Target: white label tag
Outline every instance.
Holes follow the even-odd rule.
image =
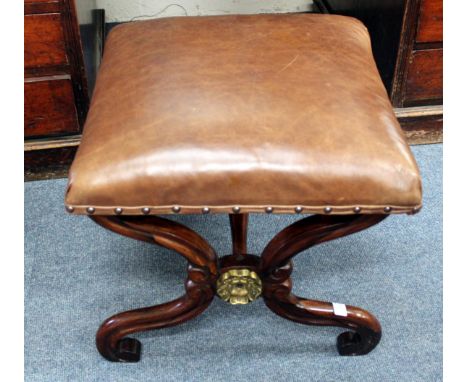
[[[332,306],[333,304],[333,310],[335,315],[340,316],[346,317],[347,315],[347,309],[345,304],[339,303],[334,303],[333,301]]]

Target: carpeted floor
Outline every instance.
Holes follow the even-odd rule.
[[[335,350],[335,337],[343,330],[294,324],[271,313],[260,300],[243,307],[230,306],[217,298],[204,314],[184,325],[137,335],[143,345],[142,361],[137,364],[118,364],[105,361],[96,351],[94,341],[95,332],[102,320],[117,312],[164,302],[182,294],[186,263],[177,255],[163,249],[124,238],[100,228],[88,218],[67,215],[63,209],[64,180],[25,183],[25,381],[292,381],[442,381],[442,145],[412,147],[423,175],[424,205],[422,212],[414,216],[394,216],[363,232],[319,246],[296,257],[294,278],[296,295],[356,305],[368,309],[379,318],[383,328],[383,340],[371,354],[360,357],[340,357]],[[178,220],[197,230],[208,239],[220,254],[228,254],[230,247],[228,216],[208,215],[204,216],[177,216]],[[257,253],[278,230],[296,220],[297,216],[251,215],[249,245],[250,252]]]

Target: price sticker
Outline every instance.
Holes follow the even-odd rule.
[[[334,303],[333,301],[332,306],[333,304],[333,310],[335,315],[345,317],[348,315],[346,305],[341,303]]]

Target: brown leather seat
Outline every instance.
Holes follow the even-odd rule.
[[[231,212],[247,212],[368,213],[413,212],[421,206],[421,184],[417,167],[397,121],[373,60],[368,32],[357,19],[330,15],[298,14],[169,18],[128,23],[114,28],[108,38],[81,144],[70,172],[66,202],[68,210],[75,213],[113,214]]]

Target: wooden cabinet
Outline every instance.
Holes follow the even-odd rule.
[[[406,131],[409,138],[416,143],[429,143],[442,141],[443,121],[443,22],[443,0],[408,0],[405,5],[402,29],[398,54],[395,70],[391,95],[393,104],[397,107],[397,115],[406,115],[401,121],[402,126]]]
[[[95,71],[91,70],[91,76],[86,76],[84,47],[88,47],[90,68],[98,61],[90,57],[97,54],[98,49],[93,48],[98,42],[94,35],[91,41],[81,41],[80,36],[80,27],[77,10],[87,20],[81,25],[96,24],[95,1],[81,0],[56,0],[24,0],[24,126],[25,148],[25,178],[30,179],[63,174],[72,159],[77,147],[89,104],[89,93],[88,82],[94,83],[93,75]]]

